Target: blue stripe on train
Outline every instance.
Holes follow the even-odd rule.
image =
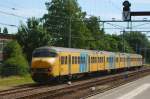
[[[108,62],[109,66],[109,69],[114,69],[115,67],[115,60],[114,56],[110,56],[108,60],[109,64]]]
[[[87,62],[88,58],[88,54],[85,52],[81,52],[80,55],[80,68],[79,69],[80,73],[85,72],[87,72],[87,68],[88,70],[87,65],[88,65]]]

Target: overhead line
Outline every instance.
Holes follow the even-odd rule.
[[[7,15],[12,15],[10,16],[18,17],[23,19],[27,19],[29,18],[25,17],[11,13],[5,12],[0,10],[0,13]]]
[[[9,24],[4,23],[0,22],[1,25],[6,25],[7,26],[19,28],[18,27],[17,25]]]

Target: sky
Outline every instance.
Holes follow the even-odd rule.
[[[24,23],[26,22],[26,18],[32,17],[34,16],[38,18],[42,17],[44,13],[48,13],[47,12],[45,5],[45,2],[51,0],[1,0],[0,3],[0,23],[2,23],[14,25],[19,26],[20,23]],[[110,20],[113,18],[121,20],[122,18],[122,2],[125,0],[78,0],[78,2],[83,11],[86,11],[88,16],[92,15],[97,16],[99,16],[101,20]],[[131,9],[133,10],[131,11],[150,11],[150,0],[128,0],[130,1],[132,5]],[[12,33],[17,31],[17,28],[3,25],[0,25],[0,27],[7,27],[9,31],[9,33]],[[14,14],[19,16],[21,17],[17,17],[9,15],[3,14],[5,13]],[[145,17],[137,17],[133,19],[141,19],[145,18]],[[127,25],[121,24],[120,23],[117,25],[121,25],[125,26]],[[121,31],[119,30],[113,31],[116,32]],[[150,19],[149,17],[146,17],[147,19]],[[146,26],[146,25],[144,26],[145,28]],[[150,25],[149,26],[147,25],[148,28]],[[140,24],[139,22],[138,24]],[[137,25],[136,23],[135,25]],[[108,32],[110,32],[109,30]]]

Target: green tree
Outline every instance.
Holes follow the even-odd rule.
[[[144,49],[146,48],[150,48],[150,43],[148,39],[145,34],[143,34],[140,32],[125,32],[124,35],[125,40],[129,43],[127,44],[131,44],[130,45],[135,52],[139,54],[142,54],[144,58],[145,56],[147,59],[145,60],[150,60],[150,58],[148,54],[150,53],[150,50],[149,49],[147,50]]]
[[[99,27],[101,27],[98,21],[100,20],[100,19],[94,16],[89,17],[91,18],[86,18],[85,21],[86,25],[89,30],[91,35],[90,34],[91,38],[90,37],[91,41],[89,39],[90,43],[90,49],[104,49],[104,43],[103,45],[104,37],[104,31]]]
[[[1,69],[1,72],[3,76],[18,75],[24,75],[28,73],[29,72],[29,68],[28,63],[24,56],[22,52],[21,46],[19,45],[17,41],[12,41],[8,42],[8,43],[4,49],[4,53],[7,53],[7,57],[5,57],[4,62],[4,64]]]
[[[29,20],[28,18],[27,25],[27,26],[23,24],[19,27],[18,32],[16,35],[17,40],[19,43],[23,48],[24,53],[27,55],[27,58],[30,63],[32,56],[32,54],[33,50],[38,47],[43,46],[49,46],[51,43],[51,38],[50,34],[47,33],[42,24],[40,21],[40,20],[34,18],[30,18]]]
[[[128,42],[124,39],[123,38],[122,36],[118,35],[112,35],[112,38],[116,40],[117,41],[116,44],[117,42],[117,47],[119,52],[133,53],[134,53],[134,51]]]
[[[4,34],[8,34],[8,29],[5,27],[4,26],[3,32]]]
[[[139,32],[125,32],[124,35],[125,40],[127,41],[134,50],[135,52],[139,53],[139,49],[142,48],[143,48],[147,47],[149,43],[148,39],[145,34],[143,34]]]
[[[52,38],[53,45],[58,46],[68,47],[69,44],[68,43],[70,35],[69,34],[71,31],[71,35],[72,41],[71,39],[72,45],[71,47],[82,48],[86,48],[87,44],[87,41],[86,41],[90,36],[89,32],[90,32],[83,21],[85,17],[86,13],[81,11],[81,9],[78,4],[77,1],[78,0],[52,0],[51,2],[47,2],[46,5],[48,12],[48,14],[45,14],[43,17],[44,22],[45,20],[45,24],[44,24],[47,29],[47,31],[51,34],[53,39]]]

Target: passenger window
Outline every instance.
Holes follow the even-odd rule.
[[[65,64],[67,64],[67,61],[68,59],[66,55],[65,60]]]
[[[88,62],[89,64],[90,62],[90,57],[89,55]]]
[[[72,64],[74,64],[74,56],[72,56]]]
[[[75,64],[77,64],[77,57],[75,57]]]
[[[80,58],[80,62],[82,65],[83,61],[83,58],[81,56]]]
[[[78,55],[78,62],[80,65],[80,57]]]
[[[83,63],[86,63],[86,60],[84,56],[83,59]]]
[[[101,63],[101,57],[99,57],[99,63]]]
[[[64,58],[65,57],[61,56],[61,64],[64,64]]]
[[[109,62],[109,58],[107,56],[107,62]]]

